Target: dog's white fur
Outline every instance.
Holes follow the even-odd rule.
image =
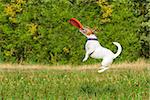
[[[85,48],[86,52],[85,56],[83,60],[83,62],[87,60],[89,56],[96,59],[103,59],[99,70],[97,71],[100,73],[108,69],[110,64],[113,62],[113,58],[114,59],[121,53],[122,49],[121,45],[119,43],[115,42],[112,43],[118,47],[117,53],[115,54],[110,50],[101,46],[99,42],[95,40],[88,40],[85,45]],[[97,39],[96,35],[94,34],[93,33],[91,30],[92,29],[86,28],[83,29],[79,31],[89,39]]]

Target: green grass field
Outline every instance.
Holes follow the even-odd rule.
[[[112,65],[112,68],[111,68],[107,71],[101,74],[97,73],[97,65],[81,66],[72,68],[72,67],[67,66],[51,67],[43,66],[43,68],[38,66],[30,66],[25,65],[21,66],[15,65],[0,65],[0,100],[4,100],[9,99],[14,100],[18,99],[19,100],[23,99],[28,100],[34,99],[35,100],[39,99],[41,100],[45,99],[46,100],[67,100],[65,99],[72,100],[89,100],[87,99],[94,100],[147,100],[149,99],[150,85],[149,86],[150,81],[149,74],[149,64],[145,64],[138,63],[136,64],[123,64],[117,65],[119,64]]]

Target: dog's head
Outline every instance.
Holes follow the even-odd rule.
[[[79,30],[82,34],[86,36],[89,36],[95,33],[94,32],[92,29],[88,28],[84,28]]]

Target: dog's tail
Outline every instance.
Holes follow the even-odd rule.
[[[112,43],[118,47],[117,53],[115,54],[114,55],[114,60],[118,55],[119,57],[120,52],[121,54],[122,49],[121,45],[117,42],[114,42]]]

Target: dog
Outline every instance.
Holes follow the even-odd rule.
[[[84,63],[88,58],[90,56],[92,58],[98,59],[102,59],[101,65],[98,71],[98,73],[101,73],[108,69],[109,69],[109,65],[112,64],[113,60],[117,57],[119,56],[122,51],[122,49],[121,45],[117,42],[114,42],[112,43],[118,47],[117,53],[114,54],[112,51],[106,48],[102,47],[98,41],[97,37],[96,36],[93,31],[94,30],[92,30],[89,28],[84,28],[79,30],[83,35],[87,37],[87,40],[85,45],[85,49],[86,51],[85,56],[83,60]]]

